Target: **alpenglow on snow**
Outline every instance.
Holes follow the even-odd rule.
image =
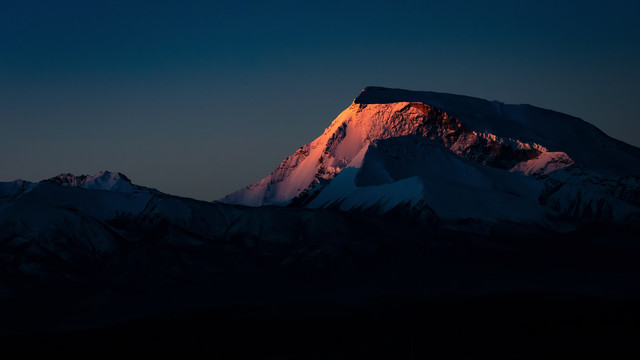
[[[511,221],[547,224],[549,218],[568,218],[581,221],[634,221],[640,212],[640,149],[610,137],[592,125],[576,117],[528,105],[512,105],[465,96],[431,92],[421,92],[368,86],[331,124],[322,135],[287,158],[267,177],[219,200],[225,203],[253,206],[271,205],[337,209],[345,211],[367,209],[385,213],[399,208],[444,219],[476,219],[486,221]]]

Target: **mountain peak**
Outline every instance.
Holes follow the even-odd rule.
[[[76,176],[70,173],[63,173],[54,177],[42,181],[44,182],[53,183],[63,186],[85,188],[85,189],[102,190],[125,192],[133,191],[134,186],[130,180],[123,174],[118,172],[102,171],[92,176],[88,175],[82,175]]]
[[[513,105],[460,95],[369,86],[330,125],[323,134],[288,157],[268,176],[260,181],[225,197],[222,202],[255,206],[268,205],[316,207],[337,207],[343,210],[374,208],[387,211],[396,206],[421,207],[425,213],[436,213],[440,218],[455,219],[478,218],[489,220],[527,221],[546,218],[556,211],[574,211],[571,217],[590,216],[624,216],[611,213],[610,209],[618,200],[610,196],[613,190],[605,186],[598,188],[591,184],[615,183],[620,179],[640,176],[640,149],[610,138],[592,125],[572,116],[528,105]],[[625,191],[624,198],[634,198],[633,192]],[[631,207],[640,206],[633,200]]]

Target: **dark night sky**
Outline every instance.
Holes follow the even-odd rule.
[[[0,0],[0,182],[22,178],[35,181],[65,172],[90,175],[101,170],[122,171],[136,183],[180,195],[211,201],[271,173],[283,158],[321,134],[326,126],[368,85],[448,92],[513,103],[526,103],[565,112],[591,122],[610,135],[639,147],[640,5],[637,1],[421,1],[409,2],[385,1],[347,2],[314,1],[266,2]]]

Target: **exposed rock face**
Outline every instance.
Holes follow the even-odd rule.
[[[89,175],[84,175],[76,176],[72,174],[68,173],[63,173],[56,176],[43,181],[53,183],[64,186],[77,187],[82,187],[86,183],[89,178]]]

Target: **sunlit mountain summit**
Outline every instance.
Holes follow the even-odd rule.
[[[466,96],[375,87],[367,87],[331,124],[322,135],[287,158],[267,177],[220,200],[226,203],[254,206],[268,205],[384,212],[401,210],[445,220],[518,221],[556,227],[555,219],[579,221],[635,221],[640,210],[640,149],[611,138],[592,125],[572,116],[528,105],[510,105]]]

